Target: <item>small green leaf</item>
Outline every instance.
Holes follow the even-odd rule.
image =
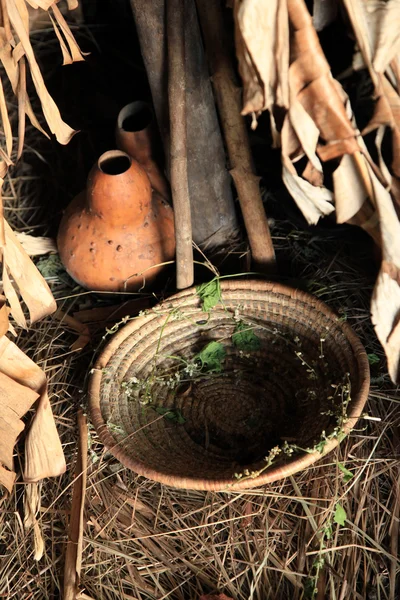
[[[371,366],[379,363],[380,362],[380,358],[375,354],[373,353],[369,353],[371,354],[367,354],[368,359],[369,363]]]
[[[323,454],[324,450],[328,440],[324,438],[317,443],[311,451],[311,452],[316,451],[317,451],[321,454]]]
[[[208,372],[222,372],[222,363],[224,360],[226,355],[226,351],[222,343],[213,341],[208,344],[195,356],[195,360],[199,360],[203,369]]]
[[[345,483],[346,483],[352,479],[354,475],[353,474],[353,473],[346,468],[342,463],[338,463],[338,467],[343,474],[343,479]]]
[[[58,254],[51,254],[45,257],[40,258],[36,264],[36,266],[40,273],[46,278],[57,277],[60,273],[64,272],[65,274],[65,269]]]
[[[235,331],[232,336],[232,341],[235,346],[240,350],[248,352],[251,351],[255,351],[259,349],[261,345],[260,339],[254,332],[252,326],[247,324],[240,320],[237,324]]]
[[[164,407],[155,407],[156,412],[159,414],[164,416],[168,419],[179,424],[184,424],[186,421],[182,414],[180,410],[176,409],[171,409]]]
[[[318,570],[322,569],[324,567],[325,563],[325,559],[323,556],[319,556],[314,562],[312,566],[313,566],[313,569]]]
[[[308,577],[305,582],[304,587],[304,600],[314,600],[318,592],[318,588],[316,586],[316,582],[315,577]]]
[[[51,254],[47,256],[42,258],[37,261],[36,266],[39,271],[45,279],[52,278],[57,278],[64,283],[69,286],[75,286],[76,284],[70,277],[67,273],[63,264],[60,259],[59,254]]]
[[[208,312],[216,305],[221,301],[221,291],[220,282],[217,278],[205,283],[197,286],[196,290],[202,302],[202,309],[206,312]]]
[[[332,526],[330,522],[324,529],[324,534],[327,540],[330,540],[332,537],[333,532],[332,530]]]
[[[336,505],[334,516],[334,522],[341,526],[344,526],[347,518],[347,516],[346,512],[342,506],[338,503]]]

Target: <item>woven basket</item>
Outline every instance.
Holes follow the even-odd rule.
[[[124,326],[112,339],[101,355],[91,376],[89,394],[91,418],[102,442],[122,464],[145,477],[179,488],[213,490],[244,489],[274,481],[304,469],[332,450],[354,426],[363,409],[369,390],[369,365],[363,346],[348,325],[340,320],[327,306],[314,297],[278,284],[259,281],[229,280],[221,283],[221,302],[209,312],[203,312],[201,301],[195,289],[186,290]],[[220,369],[209,369],[197,358],[211,342],[217,342],[224,354]],[[234,336],[239,331],[251,331],[250,339]]]

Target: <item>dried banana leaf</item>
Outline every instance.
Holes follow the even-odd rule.
[[[16,439],[24,428],[21,419],[38,399],[38,405],[26,441],[25,480],[36,481],[47,476],[58,475],[65,471],[65,460],[48,398],[46,377],[42,370],[9,340],[5,335],[7,331],[14,331],[8,320],[10,312],[19,326],[27,328],[27,321],[21,300],[25,303],[32,323],[56,311],[56,303],[46,282],[30,259],[17,237],[3,217],[1,189],[9,167],[13,164],[13,135],[2,84],[0,78],[0,114],[5,143],[0,149],[0,258],[2,262],[3,286],[4,296],[0,297],[0,482],[10,492],[16,475],[13,470],[12,457]],[[47,125],[58,141],[63,144],[67,143],[76,132],[64,122],[54,101],[47,90],[29,39],[30,18],[28,9],[52,11],[52,21],[63,51],[69,62],[84,59],[65,20],[56,4],[56,0],[1,0],[0,61],[18,102],[18,144],[16,159],[22,155],[26,114],[37,129],[47,136],[34,114],[26,90],[26,68],[28,67],[39,98]],[[68,0],[69,8],[77,8],[77,0]]]

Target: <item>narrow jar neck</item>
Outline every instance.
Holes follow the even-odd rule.
[[[146,173],[137,162],[125,153],[118,150],[113,150],[102,155],[92,169],[88,177],[87,194],[87,207],[101,218],[107,219],[110,224],[120,225],[138,218],[138,208],[142,210],[147,207],[151,201],[151,189],[150,182]]]

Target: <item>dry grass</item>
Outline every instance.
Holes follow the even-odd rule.
[[[400,596],[398,545],[400,499],[399,476],[399,395],[388,380],[383,356],[369,319],[369,304],[373,281],[370,266],[373,260],[368,242],[336,229],[299,230],[289,222],[276,221],[271,231],[283,271],[293,283],[307,288],[340,312],[360,335],[369,353],[380,360],[372,366],[373,383],[366,413],[381,420],[364,419],[337,451],[312,468],[276,484],[242,493],[181,492],[140,478],[123,468],[98,442],[90,429],[88,488],[85,515],[85,539],[81,582],[84,599],[187,600],[217,590],[237,600],[299,600],[311,597],[309,588],[317,587],[316,597],[320,600],[394,600]],[[49,378],[50,396],[67,460],[67,474],[59,479],[44,481],[41,487],[42,505],[38,519],[45,544],[45,555],[38,563],[33,560],[33,532],[23,527],[24,484],[19,480],[11,497],[0,496],[0,598],[27,600],[46,600],[60,597],[76,448],[76,412],[79,405],[85,406],[85,377],[103,332],[96,333],[91,347],[80,353],[70,351],[76,335],[55,318],[48,318],[27,333],[19,333],[18,344],[45,370]],[[29,168],[29,152],[35,152],[36,132],[27,131],[28,154],[4,185],[8,216],[19,231],[46,233],[48,227],[43,215],[43,181]],[[62,272],[56,271],[47,277],[63,311],[70,314],[100,302],[74,286]],[[337,505],[343,506],[347,517],[343,526],[333,522]],[[16,464],[23,462],[23,447],[16,448]],[[339,465],[344,465],[353,475],[347,482]]]
[[[369,353],[379,356],[381,362],[373,367],[373,384],[367,409],[368,414],[381,420],[360,420],[359,426],[339,449],[315,467],[279,483],[244,493],[211,493],[178,491],[140,478],[125,470],[97,441],[91,429],[82,586],[87,597],[95,599],[180,599],[197,598],[203,593],[218,590],[237,600],[308,598],[307,590],[319,571],[317,598],[336,599],[397,599],[399,490],[399,398],[386,376],[382,354],[370,324],[368,310],[372,279],[364,270],[372,259],[360,241],[323,231],[297,231],[288,223],[279,223],[272,229],[279,257],[289,258],[298,283],[309,288],[338,309],[361,336]],[[61,583],[76,440],[76,407],[84,402],[84,375],[92,358],[92,347],[82,355],[69,351],[75,336],[59,322],[50,318],[20,337],[19,343],[48,373],[51,397],[68,463],[68,473],[58,480],[45,481],[42,486],[41,530],[46,544],[46,554],[38,564],[33,559],[33,533],[24,530],[22,506],[23,484],[18,482],[12,497],[2,500],[0,533],[1,541],[0,597],[39,600],[58,597]],[[64,311],[73,312],[89,298],[53,276],[52,282]],[[344,527],[334,522],[337,503],[345,509],[347,517]],[[339,463],[354,476],[346,483]]]

